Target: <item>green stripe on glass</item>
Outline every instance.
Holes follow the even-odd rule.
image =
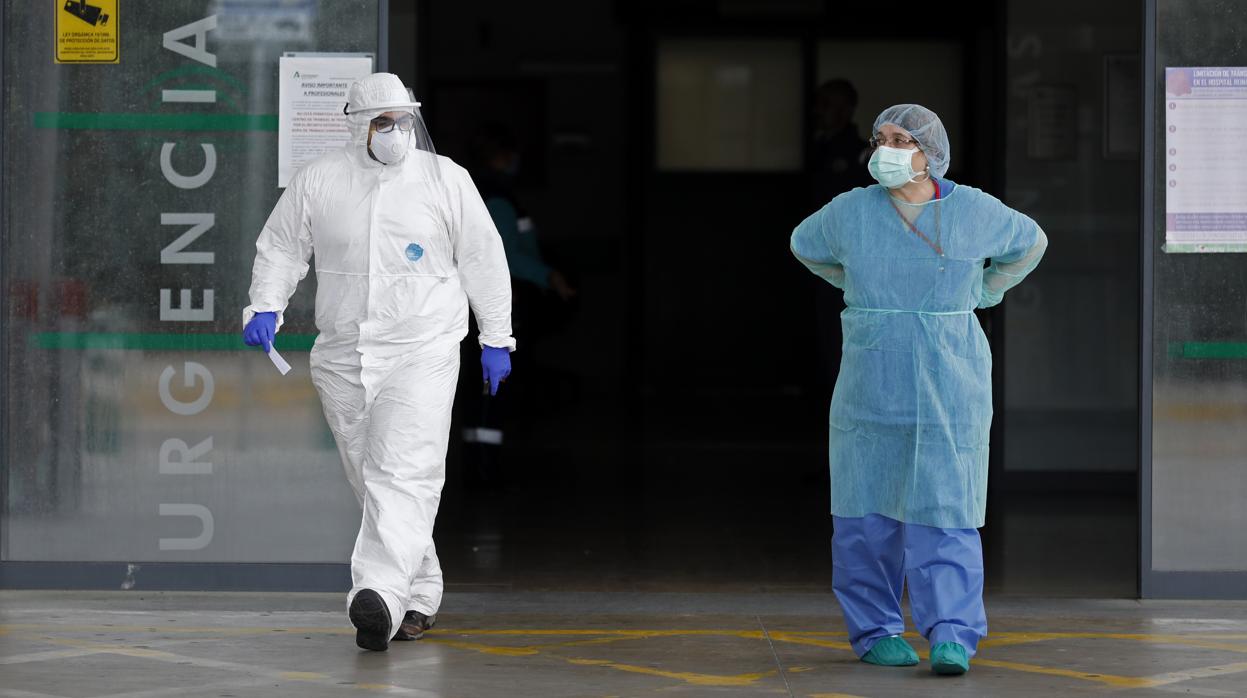
[[[198,76],[204,75],[228,84],[243,94],[247,94],[247,86],[243,81],[219,69],[200,65],[192,64],[161,73],[146,84],[145,91],[150,91],[154,88],[163,86],[168,82],[191,75]]]
[[[277,131],[278,116],[274,114],[200,114],[104,113],[36,112],[34,116],[34,127],[40,129],[170,131]]]
[[[1247,359],[1247,343],[1223,342],[1177,342],[1169,345],[1169,354],[1171,358],[1224,360]]]
[[[116,350],[172,351],[256,351],[258,349],[245,345],[239,334],[168,334],[146,333],[55,333],[37,333],[32,336],[32,344],[39,349],[58,350],[76,350],[93,349]],[[309,351],[312,347],[316,334],[280,334],[274,343],[279,351]]]

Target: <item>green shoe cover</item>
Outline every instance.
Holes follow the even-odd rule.
[[[969,670],[969,661],[966,648],[956,642],[944,642],[936,645],[932,648],[930,655],[931,666],[934,673],[942,675],[963,675]]]
[[[860,659],[864,662],[880,666],[901,667],[913,666],[919,664],[919,657],[911,645],[898,635],[894,635],[882,639],[876,642],[868,653]]]

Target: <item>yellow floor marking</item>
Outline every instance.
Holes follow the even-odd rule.
[[[332,627],[229,627],[221,626],[179,627],[175,626],[161,627],[150,625],[107,625],[87,626],[68,623],[63,625],[55,624],[16,624],[0,625],[0,634],[13,631],[39,632],[94,633],[125,633],[130,632],[164,634],[208,634],[226,636],[236,636],[278,634],[325,634],[354,635],[354,628]]]
[[[687,636],[728,636],[752,639],[760,639],[764,637],[762,632],[753,630],[746,631],[727,629],[663,629],[659,630],[645,629],[628,630],[618,629],[603,629],[599,630],[585,629],[535,629],[531,630],[519,629],[491,630],[479,629],[443,629],[439,632],[460,635],[507,636],[590,636],[601,637],[616,636],[641,638]]]
[[[1247,644],[1238,644],[1221,641],[1221,638],[1210,637],[1170,635],[1139,635],[1132,637],[1122,638],[1157,644],[1175,644],[1224,651],[1240,653],[1247,653]]]
[[[521,646],[523,647],[491,645],[453,640],[445,637],[426,635],[422,641],[460,649],[469,650],[497,656],[530,656],[540,654],[540,650],[536,647],[530,646]]]
[[[1216,676],[1247,671],[1247,663],[1227,665],[1189,672],[1177,672],[1159,677],[1133,677],[1080,671],[1022,663],[978,658],[973,663],[1016,671],[1066,677],[1100,683],[1119,688],[1144,688],[1170,684],[1194,678]],[[993,642],[997,647],[1059,639],[1115,639],[1159,643],[1183,644],[1210,649],[1218,649],[1244,652],[1247,648],[1239,646],[1180,636],[1078,633],[1000,633],[1003,637]],[[771,636],[774,641],[852,651],[851,644],[818,640],[795,633],[772,632]],[[926,653],[921,653],[922,660],[927,660]]]
[[[1118,688],[1143,688],[1148,687],[1148,678],[1121,676],[1099,673],[1094,673],[1014,662],[975,658],[971,664],[1006,669],[1023,672],[1078,679],[1099,683]]]
[[[53,644],[79,648],[86,650],[94,654],[106,653],[140,658],[167,659],[178,657],[174,654],[155,650],[137,648],[129,646],[65,638],[54,638],[48,637],[47,641]]]
[[[474,630],[433,633],[426,635],[425,639],[444,644],[500,654],[530,655],[546,649],[603,645],[626,641],[659,638],[696,636],[715,637],[728,637],[755,640],[764,638],[760,631],[707,630],[637,631],[608,630],[604,631],[541,631],[531,632],[510,630],[502,631],[484,631]],[[509,646],[487,645],[451,640],[451,636],[493,636],[513,637],[530,636],[560,636],[579,637],[593,635],[591,639],[579,640],[557,643],[530,644],[519,647]]]
[[[329,675],[313,672],[283,671],[270,669],[268,667],[205,659],[172,653],[113,644],[62,638],[47,638],[51,643],[89,649],[94,653],[114,654],[139,658],[156,659],[168,662],[206,666],[234,671],[249,672],[278,679],[333,685],[338,686]],[[402,688],[392,685],[391,684],[346,684],[358,689],[374,691],[405,692]]]
[[[865,698],[863,697],[852,694],[840,693],[819,693],[817,694],[810,694],[809,698]]]
[[[1150,687],[1157,687],[1200,678],[1209,678],[1225,676],[1238,673],[1247,672],[1247,661],[1231,664],[1205,667],[1197,669],[1173,672],[1147,677]]]
[[[846,642],[842,642],[818,639],[813,637],[807,637],[800,634],[793,633],[772,631],[770,634],[771,639],[778,642],[811,646],[846,651],[853,651],[851,645]]]
[[[979,645],[980,650],[992,648],[1000,648],[1040,642],[1057,638],[1038,637],[1033,634],[1029,634],[1006,637],[1002,637],[994,633],[990,638],[982,640]]]
[[[1082,639],[1101,639],[1134,641],[1156,644],[1173,644],[1240,653],[1247,653],[1247,644],[1238,644],[1222,641],[1230,638],[1213,635],[1194,635],[1103,633],[999,633],[993,635],[991,639],[984,640],[980,647],[999,647],[1040,641]]]
[[[749,686],[764,678],[777,676],[777,671],[728,676],[724,676],[684,672],[671,672],[648,667],[617,663],[607,660],[567,658],[569,663],[581,666],[593,666],[609,668],[621,671],[681,680],[694,685],[707,686]]]
[[[534,646],[544,649],[595,646],[624,642],[632,640],[640,640],[647,639],[643,636],[619,636],[613,637],[570,641],[566,642],[535,645]]]
[[[680,680],[694,685],[713,686],[748,686],[762,678],[776,676],[776,671],[737,675],[717,675],[687,672],[676,672],[597,659],[571,658],[550,654],[548,656],[577,665],[603,667],[626,672],[643,674]],[[490,645],[452,640],[444,636],[426,635],[424,640],[447,646],[500,656],[531,656],[541,654],[540,650],[594,643],[593,640],[568,643],[519,647]],[[761,639],[762,633],[758,631],[701,631],[683,632],[671,631],[651,632],[614,631],[612,638],[598,638],[598,641],[619,641],[659,636],[702,635],[745,637],[752,639]],[[567,634],[560,632],[525,633],[513,631],[487,632],[474,631],[455,634],[472,635],[530,635]],[[595,633],[591,631],[578,631],[570,634],[575,636]]]

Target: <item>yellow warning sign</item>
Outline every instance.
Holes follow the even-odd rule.
[[[54,5],[56,34],[55,63],[120,63],[120,53],[118,5],[121,0],[53,0]]]

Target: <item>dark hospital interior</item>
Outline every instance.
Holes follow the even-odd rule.
[[[835,2],[686,0],[677,2],[562,2],[538,12],[515,3],[421,3],[418,11],[393,4],[389,38],[390,67],[424,96],[426,118],[439,151],[470,167],[476,130],[501,123],[520,154],[515,194],[537,225],[545,261],[569,277],[578,294],[567,302],[551,292],[517,297],[517,308],[531,302],[533,323],[518,323],[514,376],[491,415],[475,396],[474,377],[461,381],[454,434],[486,422],[504,427],[503,447],[454,440],[437,535],[444,562],[468,588],[693,589],[821,589],[830,577],[826,416],[839,356],[838,293],[800,267],[787,248],[791,229],[842,189],[867,184],[818,146],[820,119],[843,120],[843,89],[820,104],[820,85],[847,80],[858,96],[851,118],[860,141],[868,137],[875,113],[892,103],[921,102],[942,115],[952,142],[951,180],[983,189],[1026,211],[1047,230],[1052,244],[1038,273],[1003,306],[977,313],[994,351],[994,400],[988,523],[983,530],[989,594],[1134,596],[1137,591],[1137,342],[1139,125],[1136,120],[1139,13],[1132,3],[960,3],[932,13]],[[1027,98],[1032,86],[1059,82],[1043,104]],[[752,83],[730,72],[743,60],[755,74]],[[1115,135],[1100,151],[1101,129]],[[1019,126],[1039,118],[1043,132]],[[1067,19],[1077,6],[1076,32]]]

